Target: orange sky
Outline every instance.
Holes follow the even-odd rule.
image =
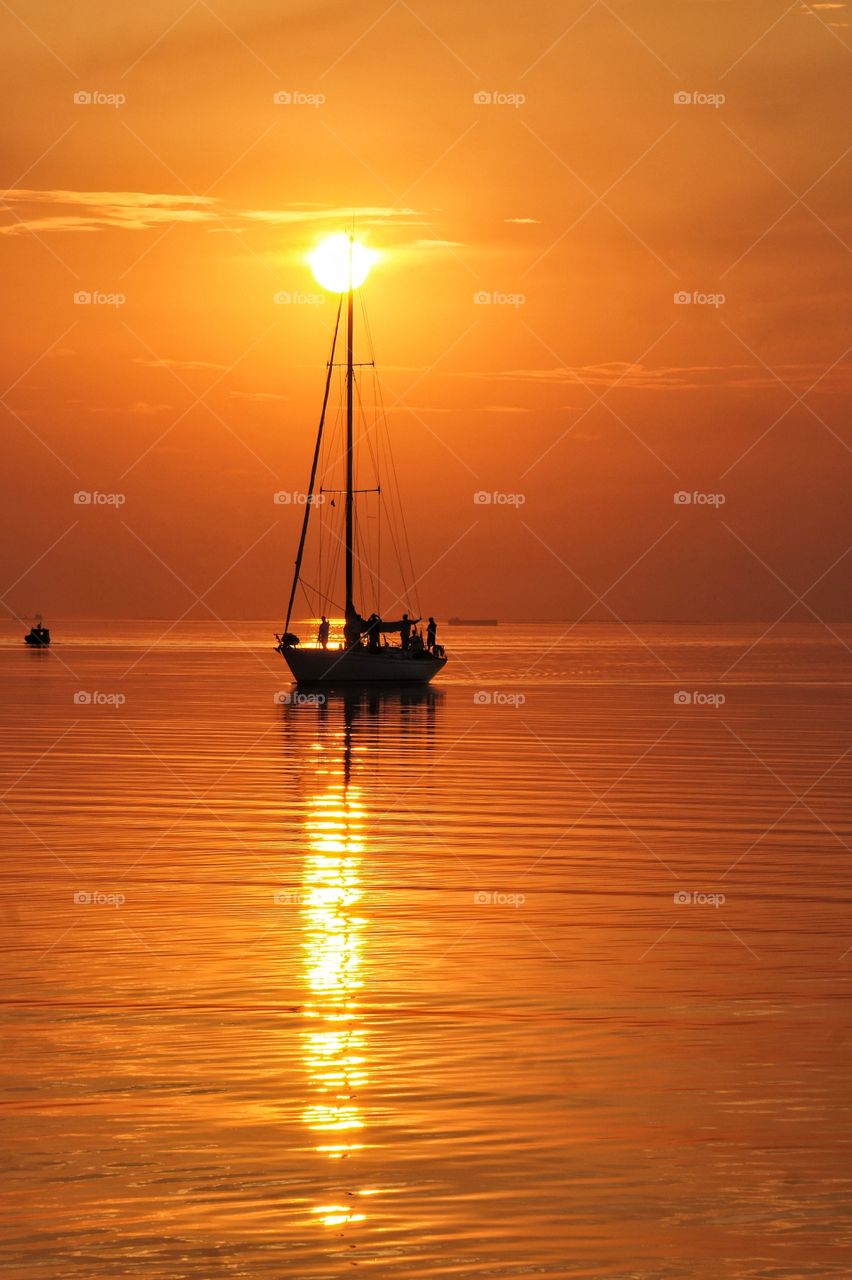
[[[25,6],[18,0],[2,14],[5,100],[1,250],[4,287],[2,589],[14,614],[176,617],[201,595],[219,617],[281,617],[301,513],[272,503],[273,492],[305,487],[322,387],[333,304],[275,304],[275,293],[317,294],[303,255],[354,213],[362,237],[385,252],[365,291],[390,420],[424,607],[439,616],[572,617],[693,620],[814,616],[849,617],[850,254],[848,96],[852,36],[846,4],[756,0],[581,0],[561,5],[410,3],[164,2],[132,8],[85,1]],[[74,505],[76,491],[122,494],[123,505]],[[474,503],[475,491],[523,495],[523,505]],[[674,503],[675,492],[724,495],[724,505]],[[124,297],[120,305],[74,303],[79,290]],[[717,300],[674,303],[677,292]]]

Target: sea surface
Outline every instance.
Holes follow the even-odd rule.
[[[244,1280],[384,1277],[569,1277],[575,1280],[791,1280],[852,1275],[850,705],[850,627],[511,626],[440,629],[452,660],[430,692],[296,699],[266,623],[50,622],[57,643],[49,653],[26,650],[14,625],[0,637],[3,974],[4,1220],[0,1273],[29,1280]]]

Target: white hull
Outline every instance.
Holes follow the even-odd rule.
[[[427,684],[443,668],[447,659],[390,647],[374,653],[364,648],[346,651],[292,647],[280,650],[297,682],[308,684],[322,683],[331,684],[399,684],[404,683]]]

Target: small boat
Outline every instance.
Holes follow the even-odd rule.
[[[455,616],[448,619],[448,625],[453,626],[481,626],[496,627],[499,622],[495,619],[468,619]]]
[[[355,368],[374,367],[376,362],[354,360],[354,289],[359,284],[356,254],[362,248],[350,236],[343,239],[343,285],[328,286],[340,295],[307,494],[299,496],[305,508],[283,633],[276,636],[278,650],[298,683],[336,685],[427,684],[443,669],[447,660],[443,646],[436,644],[433,619],[424,642],[406,585],[391,607],[396,614],[404,605],[406,612],[391,622],[380,616],[379,590],[391,595],[380,576],[378,560],[381,546],[368,548],[372,531],[379,528],[381,519],[391,522],[390,540],[397,553],[397,567],[404,583],[404,565],[398,547],[409,548],[392,466],[387,469],[390,483],[383,487],[378,465],[388,457],[389,441],[384,411],[378,411],[382,432],[380,449],[374,450],[367,431],[360,430],[355,440],[354,403],[365,413],[361,374],[356,384]],[[290,629],[294,603],[300,586],[312,612],[323,621],[315,643],[306,644]],[[304,580],[302,570],[309,523],[316,507],[319,530],[318,571],[311,584]],[[345,370],[341,398],[345,403],[334,417],[328,413],[334,372],[339,367]],[[343,643],[329,644],[330,614],[343,615]],[[335,360],[345,302],[346,306],[346,360]],[[335,601],[341,547],[343,551],[343,607]],[[361,471],[373,466],[375,487],[362,487]],[[361,448],[361,467],[356,470],[356,446],[366,435],[367,443]],[[368,495],[374,495],[380,507],[373,513],[366,507]],[[331,442],[323,440],[327,417],[331,417]],[[356,604],[356,559],[360,600]],[[388,641],[390,635],[399,636],[398,644]]]
[[[50,632],[48,628],[44,627],[40,618],[23,639],[27,645],[37,648],[48,648],[50,645]]]

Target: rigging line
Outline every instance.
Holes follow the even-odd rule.
[[[316,592],[317,596],[332,605],[342,613],[343,613],[343,608],[336,600],[322,592],[319,588],[314,587],[306,583],[302,583],[303,589],[306,587]]]
[[[325,582],[325,594],[327,598],[331,598],[333,584],[337,580],[342,544],[341,538],[334,528],[334,520],[333,516],[325,527],[330,537],[331,549],[328,555]],[[338,518],[337,522],[339,526],[343,522]]]
[[[410,600],[414,602],[413,606],[414,612],[420,614],[419,595],[416,589],[413,565],[409,549],[408,559],[409,565],[407,570],[397,534],[397,525],[401,526],[403,533],[407,535],[404,513],[386,423],[385,421],[385,433],[388,437],[386,451],[393,480],[390,486],[386,504],[389,515],[388,526],[396,560],[396,564],[403,587],[405,607],[412,607]],[[413,591],[408,584],[415,582]]]
[[[376,374],[376,392],[379,405],[383,436],[386,443],[385,455],[388,460],[388,466],[393,480],[392,495],[395,500],[399,515],[399,522],[401,526],[408,560],[407,566],[403,565],[401,556],[399,566],[402,579],[416,583],[416,578],[399,482],[394,456],[390,440],[390,430],[381,382]],[[419,613],[419,594],[414,587],[414,599]]]
[[[382,440],[386,446],[384,452],[392,478],[391,493],[386,501],[383,490],[380,499],[379,538],[381,529],[381,508],[387,509],[390,534],[402,583],[406,591],[406,602],[413,597],[415,613],[420,613],[419,595],[398,476],[390,440],[390,431],[381,383],[375,368],[375,352],[370,324],[364,299],[359,296],[367,349],[372,361],[374,391],[376,402],[376,442],[378,457],[374,456],[371,442],[370,449],[378,472],[380,461]],[[395,526],[397,521],[401,527],[407,561],[406,565],[396,534]],[[415,584],[410,597],[406,582]]]
[[[338,443],[341,430],[342,412],[342,390],[343,374],[338,372],[337,381],[338,393],[336,397],[337,409],[329,430],[325,434],[321,471],[321,482],[327,478],[331,471],[331,479],[336,479],[334,472],[334,461],[338,455]],[[337,570],[340,549],[337,541],[333,540],[326,564],[325,575],[323,571],[324,549],[328,540],[325,535],[327,526],[334,518],[333,513],[326,518],[321,511],[319,520],[318,575],[319,582],[326,585],[325,598],[331,599],[331,589]]]
[[[289,599],[284,632],[288,631],[298,583],[310,515],[311,503],[319,459],[324,425],[333,372],[333,365],[342,307],[342,296],[341,294],[336,319],[324,395],[308,488],[308,499],[306,503],[295,567],[295,571]]]
[[[368,409],[362,396],[360,384],[356,382],[356,388],[358,407],[361,420],[364,425],[363,438],[365,439],[379,493],[381,480],[379,466],[374,444],[375,427],[371,431],[370,417]],[[376,568],[368,569],[371,582],[371,587],[376,605],[376,611],[379,612],[379,595],[378,582]],[[371,566],[373,562],[369,538],[365,537],[361,547],[365,565]],[[371,492],[370,488],[359,491],[366,493]],[[381,509],[381,498],[378,505],[379,513]]]
[[[395,458],[390,447],[390,428],[385,414],[384,425],[385,431],[388,437],[388,453],[397,505],[399,507],[403,541],[407,558],[407,571],[401,571],[404,579],[408,575],[408,581],[414,583],[413,592],[416,613],[420,613],[419,593],[417,589],[417,580],[415,572],[404,506],[403,507],[401,492]],[[384,404],[382,399],[382,406],[384,411]]]

